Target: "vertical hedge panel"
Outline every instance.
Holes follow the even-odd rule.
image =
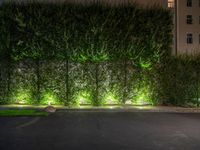
[[[0,63],[0,104],[5,104],[9,102],[8,91],[8,86],[7,88],[8,83],[6,82],[8,82],[7,77],[8,77],[7,66],[7,61],[5,60],[1,60]]]
[[[46,61],[42,61],[40,67],[40,80],[39,82],[41,86],[41,95],[40,104],[49,104],[47,103],[56,104],[63,104],[63,101],[66,99],[65,94],[65,63],[61,61],[51,60],[44,60]]]
[[[33,62],[30,60],[25,60],[13,64],[12,67],[11,69],[10,67],[11,72],[9,73],[11,74],[10,81],[10,90],[9,95],[10,101],[11,103],[26,104],[33,104],[37,103],[36,99],[34,99],[33,94],[34,89],[35,89],[34,85],[35,85],[34,81],[35,75],[33,66],[34,66]]]

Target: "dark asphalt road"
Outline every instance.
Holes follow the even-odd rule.
[[[118,113],[110,112],[106,113],[98,112],[67,112],[65,113],[59,113],[51,115],[47,117],[30,117],[8,118],[4,117],[0,118],[0,150],[200,150],[200,114],[183,114],[161,113]]]

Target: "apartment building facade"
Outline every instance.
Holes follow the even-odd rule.
[[[172,10],[174,13],[174,39],[173,43],[174,47],[174,51],[173,51],[175,55],[180,55],[184,54],[193,55],[200,54],[200,0],[168,0],[168,7],[172,8]]]

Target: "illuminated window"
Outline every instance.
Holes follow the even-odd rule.
[[[193,42],[193,35],[190,33],[188,33],[187,36],[187,44],[192,44]]]
[[[168,8],[173,8],[174,6],[174,0],[168,0]]]
[[[193,22],[192,15],[187,15],[187,19],[186,20],[187,24],[192,24]]]
[[[192,7],[192,0],[187,0],[187,7]]]

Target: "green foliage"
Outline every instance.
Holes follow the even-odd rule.
[[[86,104],[91,105],[92,103],[91,93],[87,91],[83,91],[78,93],[77,92],[76,99],[76,105],[78,106],[82,104]]]
[[[158,69],[159,73],[159,79],[158,77],[160,84],[160,90],[159,95],[162,103],[167,104],[181,105],[185,105],[189,103],[194,103],[194,101],[192,100],[194,96],[192,91],[195,91],[194,81],[197,80],[197,76],[195,75],[197,70],[196,66],[191,62],[197,62],[199,61],[192,58],[194,57],[187,56],[189,57],[184,57],[180,56],[178,57],[173,57],[169,59]]]
[[[20,117],[21,115],[21,117],[28,116],[48,116],[48,113],[46,112],[44,112],[36,110],[27,110],[24,109],[20,110],[0,110],[0,116],[3,117],[18,117],[16,116]]]
[[[25,89],[19,89],[14,93],[13,94],[12,98],[11,96],[12,100],[12,103],[19,104],[31,104],[32,102],[30,91],[29,91]]]
[[[4,3],[0,8],[0,16],[1,20],[0,25],[0,57],[7,62],[8,66],[3,65],[4,61],[0,63],[1,74],[5,74],[0,81],[7,88],[1,87],[0,103],[5,103],[5,98],[8,103],[15,101],[23,101],[23,103],[42,104],[52,104],[79,105],[84,103],[97,106],[107,104],[118,104],[137,103],[140,101],[149,102],[150,104],[155,103],[152,99],[157,98],[156,90],[159,90],[160,85],[156,82],[159,75],[156,66],[164,63],[170,54],[170,50],[172,26],[172,17],[170,11],[155,7],[153,8],[143,8],[137,5],[123,6],[114,7],[94,4],[85,6],[68,4],[56,5],[35,3],[20,5]]]
[[[41,98],[40,104],[47,105],[56,105],[57,103],[57,105],[60,104],[61,104],[58,99],[56,95],[52,92],[48,91],[50,92],[47,92],[42,95],[42,100]]]
[[[173,57],[168,60],[164,65],[163,63],[163,67],[159,69],[160,73],[159,72],[159,76],[162,94],[160,92],[161,100],[163,100],[163,103],[169,104],[170,103],[176,105],[195,105],[193,104],[199,105],[200,84],[200,65],[199,56],[193,57],[195,56],[181,56],[177,57]]]
[[[153,97],[153,88],[151,83],[152,82],[148,80],[152,79],[150,77],[146,75],[147,74],[143,72],[143,74],[140,78],[138,82],[134,88],[133,90],[135,91],[132,99],[132,103],[138,105],[143,105],[154,104]]]
[[[154,63],[159,61],[164,56],[169,53],[169,47],[171,39],[170,34],[172,22],[170,12],[161,8],[142,8],[135,5],[114,7],[94,4],[88,6],[64,4],[60,5],[45,5],[36,3],[25,5],[7,4],[1,5],[0,16],[2,19],[1,25],[2,35],[1,42],[2,50],[6,50],[6,45],[11,50],[10,54],[15,61],[22,60],[27,58],[38,59],[48,59],[52,58],[61,59],[66,59],[81,62],[100,62],[109,60],[130,59],[135,61],[142,57],[142,59],[150,61]],[[9,40],[13,42],[9,44]]]

